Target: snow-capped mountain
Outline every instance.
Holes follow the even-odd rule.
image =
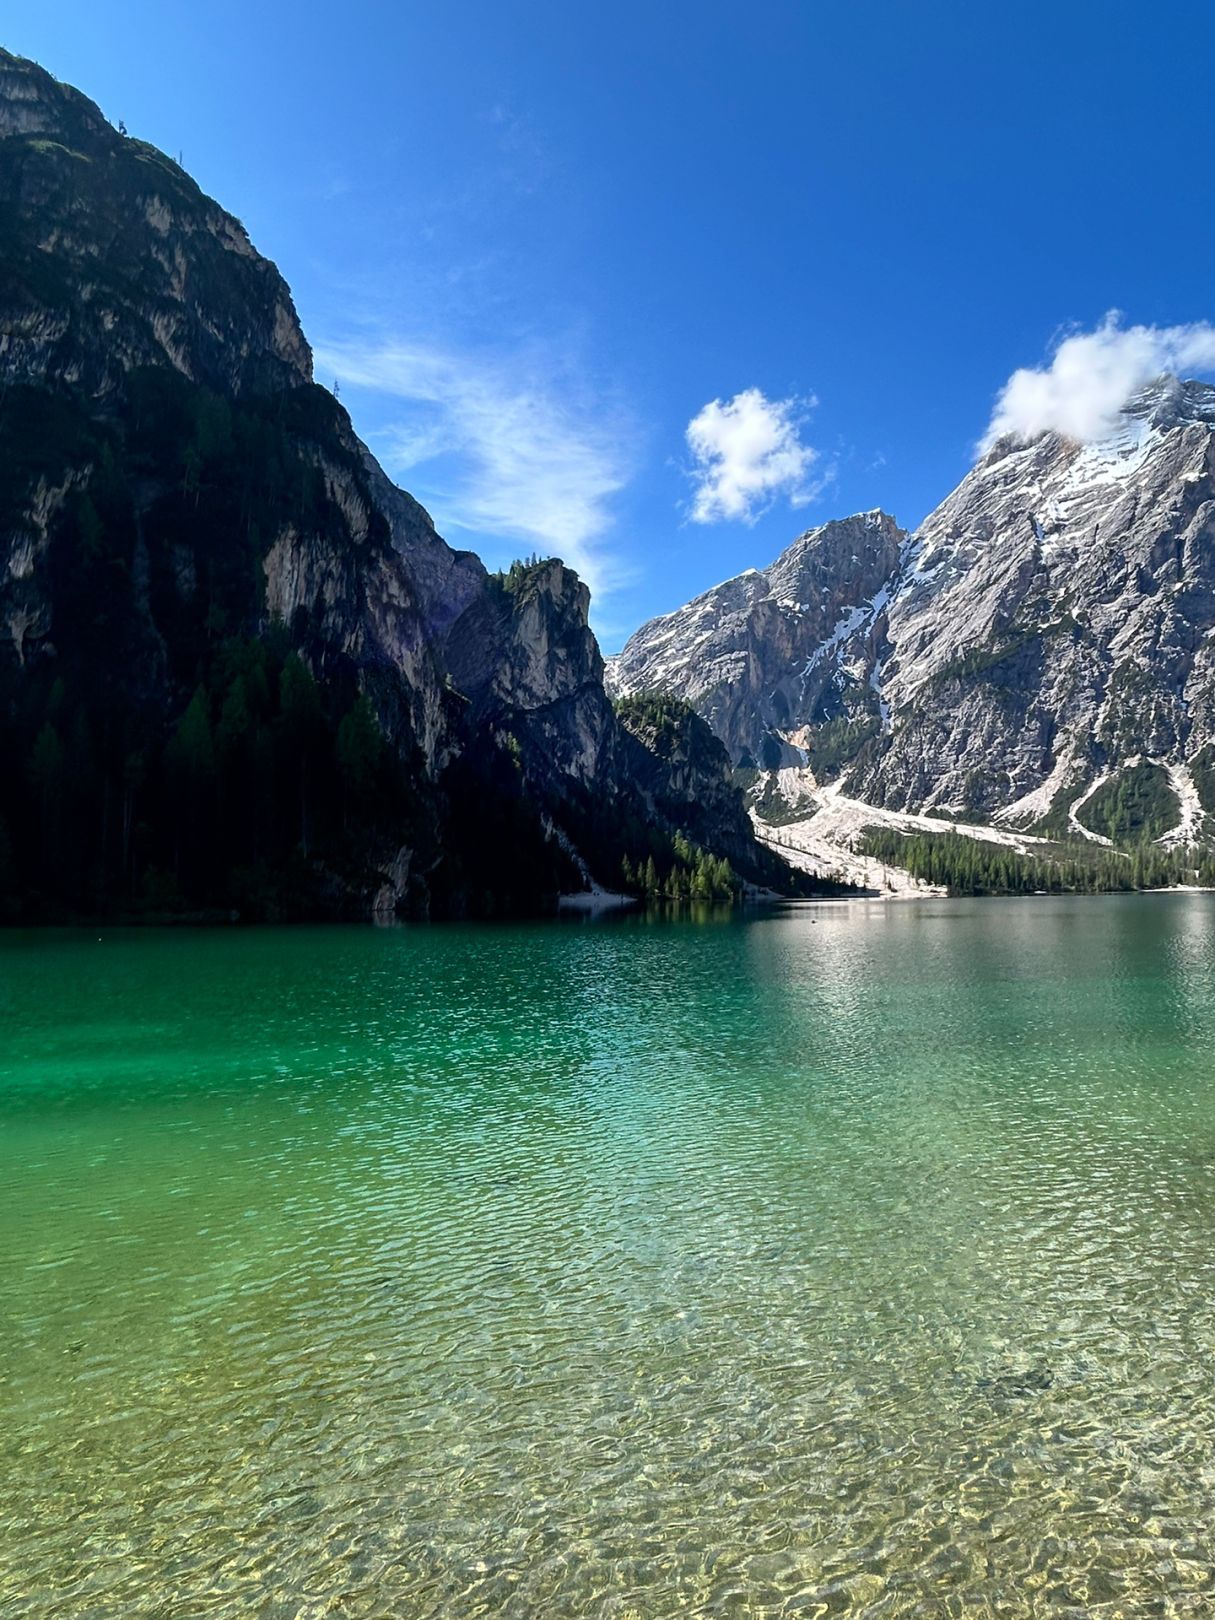
[[[609,677],[617,692],[664,686],[691,700],[717,730],[739,764],[804,765],[816,782],[875,806],[1016,827],[1092,833],[1082,812],[1099,788],[1144,765],[1157,766],[1156,800],[1169,806],[1176,839],[1200,830],[1215,731],[1215,387],[1165,376],[1129,400],[1108,437],[1085,446],[1050,432],[1030,441],[1000,440],[910,538],[882,513],[863,514],[805,533],[771,568],[742,575],[637,631],[611,666]]]

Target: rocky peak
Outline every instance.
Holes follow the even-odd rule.
[[[99,109],[78,91],[59,82],[37,64],[0,48],[0,138],[15,135],[44,134],[71,144],[103,139],[113,131]]]
[[[818,604],[837,595],[843,581],[857,585],[861,595],[869,595],[886,578],[897,561],[904,534],[894,518],[879,509],[828,522],[803,534],[763,572],[773,595],[784,604],[796,604],[801,612],[816,613]]]
[[[882,639],[888,588],[907,537],[890,515],[876,510],[825,523],[802,534],[767,569],[746,571],[696,598],[685,608],[645,624],[610,663],[609,679],[620,694],[661,689],[688,700],[709,720],[737,763],[787,765],[805,758],[801,734],[808,724],[874,706],[855,678],[866,647]]]
[[[1215,622],[1215,482],[1211,476],[1215,389],[1166,376],[1129,401],[1112,432],[1086,445],[1048,433],[1026,444],[999,445],[920,526],[892,601],[880,688],[892,721],[879,747],[858,767],[854,784],[883,803],[1030,817],[1044,813],[1059,795],[1143,753],[1180,767],[1186,755],[1204,744],[1211,710],[1209,633]]]
[[[118,389],[135,366],[168,364],[188,378],[225,394],[273,391],[311,381],[311,358],[287,285],[274,267],[254,250],[241,223],[204,194],[183,170],[156,147],[115,131],[92,101],[58,82],[34,63],[6,54],[0,57],[0,226],[6,241],[0,285],[0,354],[9,382],[62,383],[99,398]]]
[[[1001,439],[909,538],[883,513],[862,514],[806,532],[772,566],[729,582],[637,632],[614,663],[612,677],[620,691],[665,687],[691,700],[738,761],[796,776],[794,799],[838,778],[844,793],[887,811],[931,812],[1084,835],[1088,795],[1140,792],[1145,771],[1156,772],[1156,798],[1173,806],[1177,838],[1196,836],[1206,811],[1215,814],[1215,389],[1206,383],[1164,375],[1135,393],[1100,440],[1083,444],[1049,431],[1030,440]]]
[[[969,476],[984,474],[1009,460],[1022,469],[1027,459],[1036,467],[1079,460],[1083,471],[1124,464],[1130,454],[1147,448],[1150,439],[1195,425],[1208,428],[1215,424],[1215,386],[1165,373],[1129,396],[1108,430],[1089,442],[1080,442],[1049,430],[1028,440],[1010,434],[998,439]]]
[[[1209,425],[1215,423],[1215,386],[1196,380],[1185,380],[1166,373],[1132,395],[1123,408],[1124,416],[1144,419],[1155,429],[1163,432],[1195,422]]]

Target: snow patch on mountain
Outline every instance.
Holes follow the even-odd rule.
[[[1109,427],[1084,444],[1048,431],[1031,440],[1001,439],[910,537],[876,511],[810,530],[761,573],[743,575],[636,633],[615,663],[621,685],[632,690],[659,677],[700,709],[739,763],[794,769],[807,757],[822,781],[846,782],[848,797],[884,812],[932,817],[947,806],[968,825],[1018,834],[1069,801],[1064,824],[1077,839],[1108,844],[1077,815],[1101,785],[1141,758],[1166,768],[1184,813],[1169,839],[1182,843],[1205,832],[1188,763],[1215,738],[1215,387],[1163,377],[1133,396]]]

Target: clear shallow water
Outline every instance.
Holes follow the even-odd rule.
[[[357,931],[0,936],[0,1612],[7,1617],[294,1617],[790,1615],[1200,1615],[1215,1603],[1215,896],[799,908],[743,921]]]

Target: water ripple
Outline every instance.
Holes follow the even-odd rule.
[[[0,1257],[0,1609],[35,1617],[506,1617],[1206,1615],[1215,1603],[1211,1358],[1215,1343],[1215,1093],[1207,1057],[1215,1030],[1215,904],[1204,897],[792,909],[721,927],[638,920],[596,926],[12,938],[0,942],[0,1197],[6,1237]]]

